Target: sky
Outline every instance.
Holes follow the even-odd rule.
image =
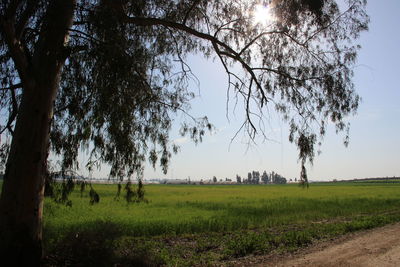
[[[400,24],[400,0],[387,0],[383,1],[369,0],[367,10],[371,20],[369,31],[362,33],[359,41],[362,47],[359,53],[354,79],[356,90],[363,99],[356,116],[350,117],[350,145],[346,148],[343,144],[344,134],[336,135],[334,128],[329,128],[321,146],[322,153],[315,158],[313,165],[308,166],[309,180],[324,180],[395,176],[400,176],[400,85],[398,79],[400,75],[400,32],[397,28]],[[238,174],[244,177],[251,171],[275,171],[289,179],[299,178],[300,166],[295,145],[288,142],[288,127],[279,117],[271,116],[267,134],[273,140],[264,142],[259,138],[256,145],[248,146],[246,140],[240,136],[231,141],[242,122],[243,110],[237,109],[235,113],[229,112],[229,121],[226,114],[227,84],[227,77],[219,62],[205,59],[199,56],[190,56],[187,61],[200,82],[199,89],[193,84],[192,90],[200,95],[192,103],[191,114],[198,117],[206,115],[216,128],[212,135],[206,135],[203,142],[196,145],[187,139],[180,137],[175,127],[170,136],[181,148],[179,153],[173,156],[167,176],[163,174],[161,168],[154,169],[150,166],[145,166],[144,179],[165,178],[200,180],[207,180],[215,176],[219,179],[234,178]],[[104,167],[93,176],[107,177],[108,168]],[[180,120],[179,116],[176,121],[177,126]]]

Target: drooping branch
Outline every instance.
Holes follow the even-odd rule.
[[[349,8],[340,14],[340,15],[333,19],[323,27],[322,27],[318,29],[309,36],[307,38],[303,43],[302,41],[302,45],[305,45],[316,36],[322,32],[333,26],[337,21],[347,13],[351,11],[355,6],[354,2]]]
[[[194,1],[186,13],[184,19],[183,18],[182,24],[184,24],[185,25],[187,20],[188,20],[190,14],[198,4],[199,4],[200,0],[195,0],[197,1]]]
[[[266,35],[275,34],[282,34],[286,32],[284,31],[271,31],[267,32],[263,32],[258,35],[248,42],[241,50],[238,54],[239,55],[243,54],[248,48],[254,44],[257,40]]]

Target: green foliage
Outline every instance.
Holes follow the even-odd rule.
[[[132,190],[132,184],[129,180],[126,184],[125,187],[126,194],[125,198],[127,202],[128,203],[137,202],[135,203],[143,202],[147,203],[149,201],[148,200],[144,198],[145,192],[143,183],[141,179],[139,179],[136,191],[135,192],[133,188]]]
[[[72,206],[72,202],[69,198],[70,194],[74,191],[75,185],[75,184],[72,177],[64,177],[61,182],[56,182],[53,177],[54,176],[50,175],[46,177],[45,183],[45,196],[51,197],[55,202],[64,204],[68,206]],[[82,196],[82,192],[81,190],[81,194]]]
[[[126,195],[125,198],[128,203],[129,203],[133,202],[136,194],[132,189],[131,187],[131,183],[132,182],[128,181],[125,186]]]
[[[145,192],[144,187],[142,180],[143,179],[139,179],[138,183],[137,194],[138,201],[140,202],[145,200],[144,197]]]
[[[91,205],[96,204],[100,202],[100,198],[99,194],[95,191],[91,184],[90,185],[90,192],[89,190],[90,203]]]
[[[82,197],[84,192],[86,188],[87,183],[84,181],[79,181],[81,182],[77,182],[77,184],[80,188],[80,196]]]
[[[121,192],[122,186],[120,182],[117,184],[117,191],[116,195],[114,199],[117,200],[119,200]]]

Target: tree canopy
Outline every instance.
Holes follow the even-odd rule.
[[[332,121],[338,131],[347,130],[346,117],[357,110],[359,99],[351,80],[358,47],[353,41],[367,28],[368,18],[365,12],[365,1],[359,0],[348,1],[340,7],[335,0],[248,1],[196,0],[165,1],[161,0],[105,0],[99,1],[83,0],[75,2],[73,8],[74,16],[61,56],[65,61],[55,102],[51,131],[51,150],[62,156],[64,168],[77,167],[77,155],[82,146],[90,151],[89,168],[102,163],[111,164],[111,176],[122,177],[141,170],[144,160],[149,159],[154,165],[158,161],[166,172],[171,151],[178,151],[169,140],[169,132],[174,115],[178,112],[187,113],[193,93],[188,90],[189,80],[194,77],[185,61],[188,54],[197,54],[218,59],[224,67],[227,75],[229,92],[243,102],[246,114],[241,130],[247,131],[251,138],[263,131],[261,122],[269,107],[277,110],[290,126],[289,140],[297,145],[302,163],[313,158],[316,144],[325,131],[326,125]],[[2,1],[0,51],[1,111],[7,118],[1,125],[3,154],[8,150],[24,89],[25,77],[33,66],[37,48],[43,34],[46,17],[51,10],[52,1],[10,1]],[[206,128],[212,127],[206,118],[191,118],[192,123],[182,125],[181,134],[190,134],[195,141],[200,141]],[[254,22],[253,13],[259,3],[267,7],[273,12],[273,19],[264,24]]]

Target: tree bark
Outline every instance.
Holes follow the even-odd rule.
[[[68,30],[72,24],[75,0],[55,0],[49,4],[37,43],[34,48],[33,56],[28,60],[29,64],[24,70],[18,69],[19,74],[28,72],[28,76],[21,78],[22,86],[22,98],[19,109],[10,151],[7,161],[0,201],[0,260],[7,266],[39,266],[42,253],[42,225],[44,182],[49,144],[49,135],[51,124],[54,101],[58,90],[61,71],[66,58],[65,45],[68,34]]]

